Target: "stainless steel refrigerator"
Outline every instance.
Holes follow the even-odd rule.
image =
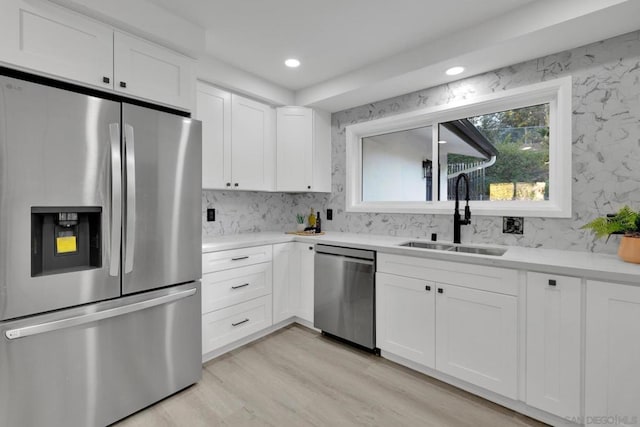
[[[103,426],[118,420],[198,381],[201,376],[201,124],[197,121],[168,112],[89,95],[0,74],[0,426]]]

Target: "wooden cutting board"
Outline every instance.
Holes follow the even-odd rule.
[[[286,234],[290,234],[304,236],[311,236],[324,235],[325,233],[326,232],[322,231],[318,233],[311,231],[287,231]]]

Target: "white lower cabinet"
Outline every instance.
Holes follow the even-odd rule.
[[[428,281],[382,273],[376,273],[376,339],[377,347],[409,360],[431,368],[435,367],[435,284]]]
[[[208,253],[203,254],[202,304],[202,347],[203,355],[216,351],[225,346],[269,327],[273,324],[272,311],[273,304],[272,299],[273,278],[272,269],[272,245],[268,245]]]
[[[273,245],[273,292],[274,324],[295,316],[313,324],[314,296],[314,245],[297,242],[289,242]]]
[[[565,418],[577,419],[581,414],[582,330],[582,286],[580,278],[570,277],[528,272],[526,290],[527,294],[526,347],[526,404]]]
[[[314,267],[315,251],[313,245],[305,243],[295,243],[298,245],[297,249],[300,254],[300,303],[297,316],[313,325],[314,320]]]
[[[518,299],[517,272],[511,270],[387,254],[378,254],[377,267],[377,345],[380,349],[507,397],[518,399]],[[499,292],[488,291],[496,288]]]
[[[245,301],[272,293],[272,264],[268,262],[254,265],[226,270],[204,275],[202,282],[202,307],[203,313],[205,313],[223,308]]]
[[[587,280],[586,311],[585,408],[587,424],[602,424],[628,426],[640,424],[640,287]]]
[[[459,286],[437,283],[436,308],[436,369],[447,374],[513,399],[517,399],[517,350],[518,346],[517,327],[517,297]]]
[[[203,354],[205,354],[266,328],[272,325],[272,303],[270,295],[251,300],[203,315],[202,325],[203,341]]]

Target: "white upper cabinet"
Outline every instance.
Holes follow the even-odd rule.
[[[196,93],[196,118],[202,121],[203,127],[203,189],[224,189],[262,191],[271,191],[275,189],[275,110],[268,105],[221,90],[206,83],[198,82]]]
[[[187,109],[191,106],[192,96],[192,84],[194,77],[192,60],[172,51],[135,37],[124,34],[120,32],[114,32],[114,85],[116,90],[125,94],[152,100]]]
[[[601,419],[612,425],[632,425],[637,426],[640,420],[640,287],[595,281],[587,281],[586,316],[585,405],[586,419],[592,421],[594,425]]]
[[[232,188],[242,190],[269,191],[275,188],[275,111],[272,107],[253,100],[232,94],[231,157],[231,166]]]
[[[526,386],[526,402],[530,405],[562,417],[577,418],[581,413],[581,404],[582,340],[582,299],[581,278],[527,272],[526,365],[527,377]]]
[[[197,82],[196,93],[196,107],[195,118],[202,121],[202,158],[203,188],[210,189],[218,189],[225,188],[226,184],[231,182],[231,94],[227,92],[201,82]]]
[[[192,60],[173,51],[135,37],[116,31],[111,27],[44,0],[1,0],[0,5],[0,26],[2,33],[0,40],[0,59],[7,65],[108,90],[115,90],[125,95],[189,110],[192,104],[193,72],[194,67]]]
[[[330,114],[304,107],[289,106],[277,108],[277,176],[276,183],[278,191],[304,191],[331,192],[331,153]]]
[[[0,4],[0,26],[2,33],[0,40],[0,60],[10,66],[14,65],[30,71],[40,72],[111,90],[113,83],[113,33],[112,28],[58,6],[48,1],[2,0]]]

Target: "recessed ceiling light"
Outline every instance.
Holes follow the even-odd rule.
[[[441,144],[445,144],[448,142],[444,140],[439,140],[438,143]]]
[[[299,60],[294,58],[290,58],[285,61],[285,65],[288,67],[293,68],[300,66],[300,62]]]
[[[445,73],[448,75],[452,76],[460,74],[465,70],[465,68],[461,66],[456,66],[448,69],[447,69]]]

